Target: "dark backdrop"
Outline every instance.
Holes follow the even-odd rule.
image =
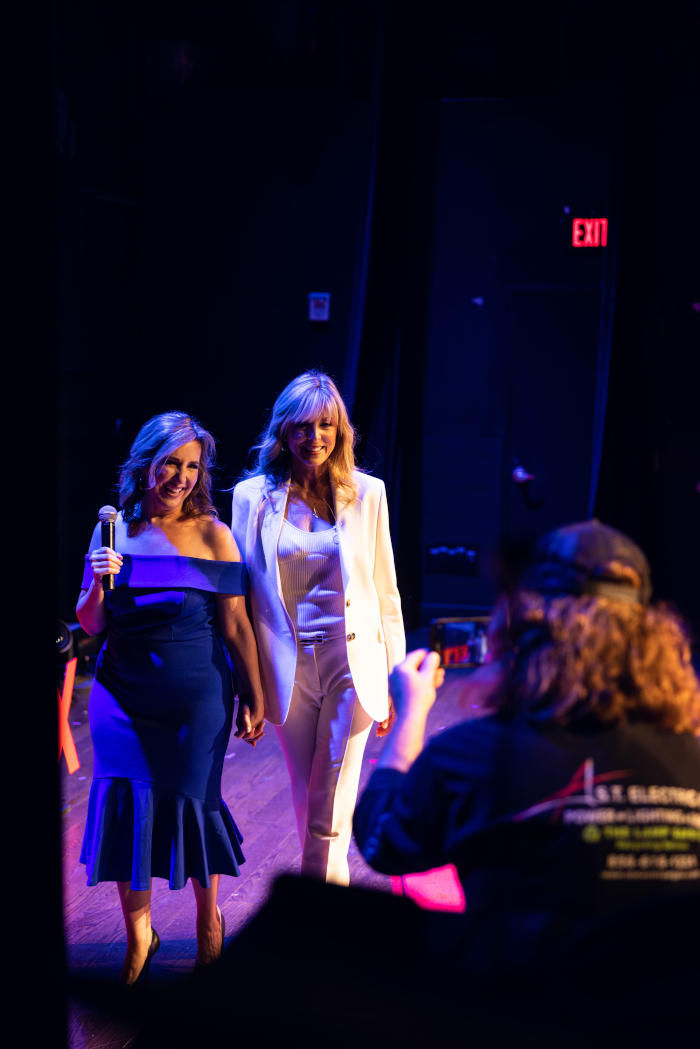
[[[582,122],[581,113],[594,108],[594,100],[564,95],[561,99],[445,100],[439,106],[438,178],[435,190],[426,347],[422,449],[422,622],[435,616],[485,613],[493,605],[494,585],[488,566],[497,540],[532,537],[564,523],[588,517],[593,425],[595,411],[603,257],[571,246],[572,217],[610,214],[611,136],[617,129],[609,119]],[[476,551],[473,577],[434,571],[428,549],[461,546]],[[513,483],[512,472],[519,465],[535,476],[526,486]]]
[[[700,118],[700,9],[694,4],[674,3],[660,13],[647,8],[627,25],[625,74],[626,108],[618,285],[605,445],[596,512],[633,536],[650,556],[656,596],[666,599],[694,620],[695,641],[700,640],[700,489],[700,413],[698,409],[700,328],[700,202],[695,188],[700,182],[700,156],[691,129]]]
[[[595,413],[601,410],[601,308],[614,316],[609,394],[597,514],[640,540],[652,557],[657,592],[698,618],[698,415],[691,376],[697,349],[700,292],[693,268],[697,228],[697,13],[692,3],[671,3],[654,12],[629,3],[454,4],[311,3],[136,5],[100,10],[79,0],[65,0],[55,8],[52,128],[57,188],[59,533],[61,542],[58,611],[71,620],[84,552],[99,506],[114,499],[115,472],[140,424],[152,413],[176,407],[197,414],[219,439],[221,472],[216,500],[227,520],[230,488],[280,388],[301,369],[319,364],[353,388],[350,408],[361,435],[360,460],[387,482],[400,585],[410,628],[442,610],[488,607],[494,594],[485,552],[503,535],[531,534],[589,512]],[[564,247],[575,210],[616,216],[620,258],[573,258]],[[426,573],[425,544],[479,544],[483,556],[477,577]],[[332,293],[330,324],[309,324],[306,295],[314,290]],[[515,459],[536,475],[527,500],[510,479]]]
[[[54,594],[51,611],[72,620],[85,550],[100,505],[113,500],[116,471],[141,423],[152,413],[176,407],[198,414],[219,438],[221,477],[216,498],[226,519],[231,485],[281,386],[300,370],[319,363],[345,382],[360,435],[360,460],[387,482],[400,585],[409,629],[442,610],[488,607],[494,592],[483,558],[477,576],[435,575],[424,570],[427,543],[490,545],[589,513],[592,487],[598,517],[631,533],[650,554],[656,593],[700,621],[697,358],[700,336],[698,95],[700,14],[693,0],[644,5],[629,0],[465,3],[206,1],[95,5],[82,0],[57,0],[50,13],[40,4],[27,9],[28,24],[8,34],[8,62],[15,61],[7,164],[18,177],[7,207],[16,227],[7,413],[24,457],[43,464],[52,438],[57,442],[57,531],[57,578],[47,579],[44,517],[32,513],[22,536],[19,622],[37,622],[37,595]],[[51,668],[40,660],[32,668],[35,690],[13,706],[12,738],[23,738],[29,708],[36,724],[22,824],[11,836],[24,857],[31,898],[43,900],[41,950],[23,925],[15,939],[32,954],[15,968],[40,979],[45,1008],[33,1023],[47,1044],[60,1044],[63,1016],[46,997],[61,984],[55,706]],[[618,254],[576,260],[563,250],[564,205],[617,215]],[[313,328],[306,318],[306,294],[331,292],[331,323]],[[515,458],[536,475],[529,504],[510,479]],[[606,421],[599,485],[593,456],[596,421]],[[41,575],[32,588],[24,568],[33,563]]]
[[[58,24],[56,109],[59,128],[59,468],[61,557],[60,612],[71,620],[85,549],[100,505],[114,501],[117,469],[142,422],[157,412],[179,408],[197,416],[218,438],[220,471],[215,499],[224,520],[230,520],[230,487],[245,466],[247,453],[282,387],[301,370],[319,365],[341,379],[352,304],[355,262],[367,191],[369,98],[374,30],[374,12],[360,4],[354,14],[342,5],[242,7],[234,18],[229,5],[183,8],[178,15],[156,6],[113,8],[111,18],[86,3],[65,3]],[[307,294],[331,291],[331,318],[328,324],[309,323]]]

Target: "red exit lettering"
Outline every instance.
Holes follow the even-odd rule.
[[[574,218],[572,226],[572,243],[574,247],[605,247],[607,243],[608,222],[607,218]]]

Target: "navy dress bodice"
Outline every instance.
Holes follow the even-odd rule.
[[[141,640],[168,641],[186,640],[211,634],[214,628],[215,614],[214,596],[205,592],[193,589],[155,591],[142,589],[120,588],[105,594],[105,601],[110,619],[111,632],[122,637],[133,637]]]
[[[104,595],[109,619],[108,637],[100,653],[90,700],[90,722],[94,755],[93,781],[81,860],[87,864],[88,884],[111,880],[129,881],[133,889],[149,888],[151,876],[168,878],[171,888],[181,888],[191,876],[207,888],[211,873],[238,874],[244,858],[240,848],[241,836],[221,795],[221,772],[232,725],[234,696],[230,661],[217,628],[215,593],[245,593],[245,565],[182,557],[126,556],[114,590]],[[83,587],[88,588],[92,574],[87,562]]]

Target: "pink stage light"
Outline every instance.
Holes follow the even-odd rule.
[[[455,913],[464,913],[466,909],[466,899],[454,865],[450,865],[425,872],[390,877],[393,895],[404,895],[409,897],[420,907],[427,910]]]

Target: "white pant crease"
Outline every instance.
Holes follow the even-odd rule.
[[[299,645],[295,683],[289,713],[283,726],[276,726],[290,776],[295,814],[302,851],[302,874],[343,885],[349,885],[348,852],[352,830],[352,818],[358,791],[362,758],[373,720],[363,709],[356,694],[347,660],[347,643],[344,636],[318,645]]]

